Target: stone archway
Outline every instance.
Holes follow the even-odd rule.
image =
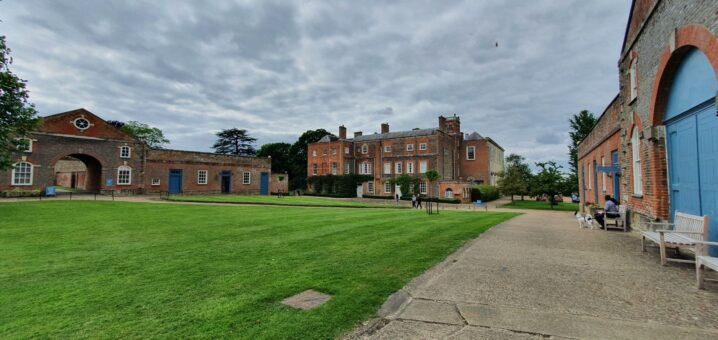
[[[101,189],[102,171],[102,165],[95,157],[85,154],[70,154],[59,159],[53,164],[54,182],[55,185],[77,191],[84,192],[97,192]]]

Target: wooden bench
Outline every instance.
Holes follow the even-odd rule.
[[[619,205],[618,208],[619,211],[618,216],[613,216],[609,217],[608,215],[604,213],[603,228],[607,231],[609,227],[613,229],[621,229],[625,232],[627,229],[626,219],[627,213],[627,209],[626,205]]]
[[[687,248],[695,253],[696,241],[706,241],[708,230],[709,220],[708,216],[697,216],[679,212],[675,213],[674,223],[669,223],[653,222],[645,223],[650,230],[641,231],[641,240],[642,250],[646,252],[646,246],[645,241],[648,240],[659,245],[662,265],[666,265],[668,261],[694,263],[695,261],[672,258],[668,258],[666,252],[666,248],[673,248],[678,252],[681,247]]]
[[[696,271],[697,287],[702,290],[704,287],[705,276],[704,273],[705,268],[708,268],[714,271],[718,271],[718,258],[709,256],[707,250],[708,246],[718,246],[718,242],[696,241]]]

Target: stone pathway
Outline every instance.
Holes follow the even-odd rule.
[[[382,308],[379,319],[371,320],[346,337],[366,339],[468,339],[579,338],[624,339],[718,339],[718,283],[707,283],[707,290],[701,291],[695,289],[695,268],[689,264],[673,264],[662,268],[656,249],[643,254],[640,248],[640,241],[635,233],[580,229],[571,213],[529,211],[488,231],[393,295]]]

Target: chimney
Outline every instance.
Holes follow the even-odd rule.
[[[381,132],[382,134],[387,133],[389,133],[389,124],[387,123],[382,123],[381,126]]]
[[[354,132],[354,138],[356,138],[362,136],[362,132],[360,131],[356,131],[358,132]]]
[[[346,139],[346,135],[347,131],[345,126],[341,125],[340,127],[339,125],[339,138],[340,140],[344,140]]]
[[[445,132],[446,130],[446,118],[442,115],[443,116],[439,116],[439,130]]]

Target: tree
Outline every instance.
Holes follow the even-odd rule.
[[[163,132],[159,129],[155,127],[152,127],[146,124],[135,121],[129,121],[121,124],[120,129],[127,134],[148,145],[149,147],[157,149],[162,149],[164,144],[171,143],[168,139],[164,137]],[[117,126],[119,122],[113,121],[113,125]]]
[[[562,185],[565,180],[564,175],[560,170],[562,167],[558,165],[553,160],[548,162],[537,162],[536,165],[539,169],[538,173],[533,178],[531,188],[532,195],[539,197],[546,194],[552,210],[554,205],[557,205],[556,196],[561,193]]]
[[[529,185],[531,181],[532,174],[529,165],[525,162],[525,158],[517,154],[511,154],[506,157],[506,169],[498,183],[500,191],[505,194],[511,195],[511,200],[513,201],[515,195],[520,195],[522,201],[529,192]]]
[[[332,134],[324,129],[317,129],[315,130],[308,130],[304,132],[294,144],[290,148],[290,154],[289,173],[290,177],[289,182],[290,190],[305,189],[307,185],[307,163],[308,165],[307,149],[309,144],[317,142],[326,135],[334,136]]]
[[[257,153],[257,157],[271,157],[271,164],[272,172],[277,173],[289,173],[290,169],[290,154],[291,144],[287,143],[269,143],[261,146]]]
[[[579,113],[571,117],[569,121],[571,130],[569,133],[571,139],[571,143],[569,146],[569,153],[570,159],[569,158],[570,172],[578,177],[578,160],[577,151],[579,143],[589,135],[596,123],[597,119],[594,114],[586,110],[584,110]],[[578,192],[578,182],[576,181],[571,189],[572,192]]]
[[[29,92],[26,88],[26,81],[19,78],[10,71],[9,67],[12,62],[12,58],[8,55],[11,51],[6,45],[5,36],[0,36],[0,151],[0,170],[10,169],[13,165],[14,160],[20,151],[27,149],[28,145],[27,139],[22,139],[38,126],[39,121],[34,105],[28,101],[29,96]]]
[[[397,185],[400,187],[403,194],[408,195],[419,194],[419,187],[421,180],[417,177],[412,176],[404,174],[397,177],[393,177],[389,182],[393,185]]]
[[[243,129],[232,128],[222,130],[216,133],[218,139],[212,147],[214,148],[216,153],[223,154],[227,154],[245,156],[254,156],[256,152],[253,144],[257,140],[249,136],[247,130]]]
[[[430,185],[428,189],[428,192],[430,198],[432,194],[433,183],[439,179],[440,175],[437,170],[430,170],[425,173],[425,178],[429,181]],[[427,200],[427,212],[430,214],[434,213],[433,212],[432,208],[431,199]],[[438,198],[437,200],[437,214],[438,212]]]

